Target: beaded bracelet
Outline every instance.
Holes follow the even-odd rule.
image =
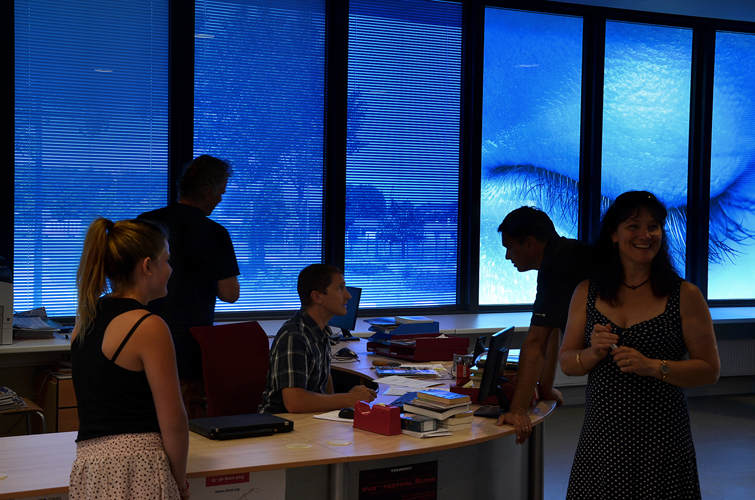
[[[185,480],[185,484],[183,488],[179,488],[178,490],[180,494],[181,493],[185,492],[189,489],[189,485],[188,480]]]

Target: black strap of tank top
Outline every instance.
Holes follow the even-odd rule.
[[[115,362],[121,351],[124,347],[132,335],[138,327],[142,322],[144,320],[148,317],[152,315],[152,313],[147,313],[138,320],[131,329],[128,333],[115,353],[111,359],[111,362]]]

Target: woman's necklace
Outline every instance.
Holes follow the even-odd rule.
[[[647,283],[651,279],[649,278],[637,285],[629,285],[623,282],[622,283],[623,285],[632,290],[635,290],[640,287]]]

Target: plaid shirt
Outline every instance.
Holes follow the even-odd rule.
[[[331,367],[331,350],[329,338],[332,333],[328,325],[323,331],[304,310],[300,310],[280,328],[272,344],[269,357],[270,362],[265,391],[262,396],[262,401],[258,408],[260,413],[287,413],[283,400],[282,393],[283,388],[301,388],[311,392],[326,394]]]

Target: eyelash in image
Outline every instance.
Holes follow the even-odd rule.
[[[532,205],[544,210],[553,220],[555,225],[576,235],[578,207],[578,182],[564,175],[531,165],[504,165],[492,169],[488,179],[499,186],[496,192],[521,205]],[[742,222],[745,214],[753,209],[753,200],[743,196],[745,189],[739,190],[735,186],[749,186],[752,182],[740,177],[731,184],[728,189],[710,200],[709,260],[713,263],[722,263],[725,259],[734,262],[741,251],[732,247],[730,243],[748,244],[755,240],[755,231]],[[683,270],[686,251],[687,213],[686,206],[667,207],[666,232],[669,250],[677,269]],[[601,213],[602,215],[614,200],[602,195],[601,200]]]

